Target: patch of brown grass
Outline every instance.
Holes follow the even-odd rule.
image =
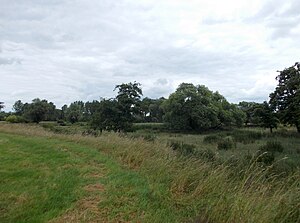
[[[98,183],[96,184],[90,184],[84,187],[85,190],[89,192],[103,192],[104,190],[104,186],[102,184]]]

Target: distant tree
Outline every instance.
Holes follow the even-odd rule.
[[[121,120],[121,113],[118,107],[118,102],[114,99],[103,99],[98,103],[94,105],[97,105],[96,111],[92,113],[91,118],[90,124],[93,129],[98,129],[102,132],[103,130],[110,131],[118,131],[119,129],[123,129],[124,127]]]
[[[4,102],[0,102],[0,112],[1,110],[2,109],[4,108]]]
[[[277,128],[278,122],[279,124],[279,120],[276,115],[276,114],[268,103],[269,102],[264,101],[263,103],[258,106],[257,107],[255,112],[260,119],[260,125],[265,128],[269,128],[270,129],[270,133],[272,133],[274,128]]]
[[[61,119],[66,121],[67,119],[67,113],[68,107],[66,104],[62,106],[61,111]]]
[[[221,95],[217,92],[213,92],[203,85],[194,86],[193,84],[185,83],[181,83],[175,92],[171,94],[167,100],[162,104],[165,112],[164,120],[168,123],[172,129],[183,130],[194,130],[199,131],[214,128],[220,128],[224,126],[240,125],[240,120],[236,120],[237,116],[240,116],[243,122],[244,113],[239,110],[236,106],[231,104]]]
[[[53,102],[49,102],[49,104],[45,99],[44,101],[47,105],[47,112],[46,112],[44,120],[47,121],[54,121],[58,119],[59,117],[59,113],[56,108],[56,107]]]
[[[140,109],[141,98],[142,94],[142,90],[140,86],[141,84],[136,82],[132,83],[130,83],[132,82],[124,84],[118,85],[115,87],[115,91],[117,88],[118,92],[118,95],[117,93],[116,99],[120,113],[120,118],[119,116],[120,122],[123,124],[119,124],[120,129],[118,130],[129,130],[133,123],[135,116],[140,114],[141,110]]]
[[[0,116],[0,121],[4,120],[6,117],[6,113],[2,111],[1,110],[2,109],[4,108],[4,103],[2,102],[0,102]]]
[[[298,132],[300,132],[300,63],[295,63],[295,65],[285,69],[283,71],[279,71],[280,74],[275,78],[278,80],[278,84],[274,92],[270,94],[270,103],[272,107],[279,115],[280,120],[284,123],[294,125],[296,126]]]
[[[260,118],[255,111],[256,111],[257,107],[261,105],[260,104],[255,102],[249,102],[243,101],[239,103],[238,106],[245,114],[246,115],[245,120],[245,124],[246,126],[251,125],[259,125],[260,119]]]
[[[164,112],[161,105],[166,99],[162,97],[163,98],[156,99],[152,99],[147,97],[143,99],[140,104],[141,114],[140,118],[137,119],[137,121],[142,122],[162,122]]]
[[[85,107],[84,109],[84,102],[80,101],[76,101],[72,103],[71,103],[69,107],[67,109],[66,114],[67,120],[71,122],[72,124],[79,121],[83,121]]]
[[[38,123],[46,118],[45,117],[45,116],[48,111],[48,104],[46,100],[41,100],[38,98],[37,98],[33,100],[31,104],[25,104],[24,107],[24,116],[33,122]]]
[[[140,115],[141,111],[140,105],[141,101],[142,89],[140,88],[140,84],[135,82],[134,83],[130,83],[118,85],[114,89],[119,91],[115,99],[101,99],[99,103],[95,101],[92,103],[87,104],[86,111],[91,115],[91,119],[90,123],[92,128],[96,129],[112,131],[126,131],[130,130],[135,119],[137,115]]]
[[[24,109],[24,105],[21,100],[19,100],[15,102],[13,106],[13,110],[14,110],[16,115],[23,115]]]
[[[96,100],[91,101],[93,102],[89,102],[89,101],[85,103],[84,119],[87,121],[91,120],[92,116],[97,112],[99,105],[100,102]]]

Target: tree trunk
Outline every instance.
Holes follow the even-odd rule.
[[[272,135],[273,132],[273,128],[271,126],[270,128],[270,132]]]

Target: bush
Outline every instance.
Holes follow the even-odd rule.
[[[5,121],[12,123],[20,123],[25,122],[25,119],[22,117],[14,115],[8,115],[10,116],[6,117]]]
[[[265,145],[261,146],[260,150],[262,151],[273,152],[277,152],[282,153],[284,149],[283,145],[280,142],[276,141],[268,141]]]
[[[222,140],[218,142],[217,148],[220,150],[228,150],[236,146],[235,145],[235,144],[231,138],[227,137],[228,138],[225,138]]]

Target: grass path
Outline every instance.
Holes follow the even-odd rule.
[[[4,133],[0,133],[0,222],[114,222],[139,221],[152,215],[157,209],[160,214],[161,221],[174,221],[168,211],[168,207],[161,207],[157,200],[153,197],[147,180],[134,171],[124,168],[111,158],[95,149],[75,143],[60,139],[39,137],[31,137]]]

